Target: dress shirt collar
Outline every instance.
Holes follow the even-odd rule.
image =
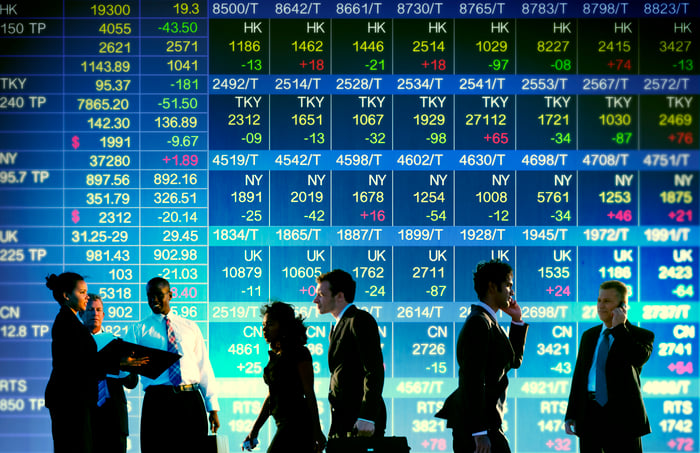
[[[496,314],[493,310],[489,305],[480,301],[478,302],[474,302],[473,305],[476,305],[483,308],[491,317],[496,323],[497,324],[499,324],[497,319]]]
[[[348,303],[350,304],[347,304],[335,319],[335,323],[337,326],[337,324],[342,318],[342,317],[347,310],[352,304],[353,303]]]

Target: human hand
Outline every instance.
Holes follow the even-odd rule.
[[[576,423],[574,420],[570,419],[569,420],[565,420],[565,430],[567,434],[572,435],[576,435]]]
[[[612,316],[613,314],[611,328],[618,326],[616,325],[624,324],[627,320],[627,304],[624,304],[612,310]]]
[[[474,435],[474,439],[476,447],[474,453],[491,453],[491,445],[490,440],[486,434],[475,436]]]
[[[315,452],[318,453],[322,453],[326,446],[326,439],[323,433],[319,429],[314,435],[314,440]]]
[[[210,426],[212,433],[216,433],[217,432],[220,425],[218,417],[218,412],[216,411],[210,411],[209,414],[209,418]]]
[[[375,431],[375,427],[373,422],[370,422],[362,420],[357,420],[353,427],[357,432],[358,437],[369,437],[373,435]]]
[[[522,322],[522,309],[514,298],[510,298],[508,308],[501,310],[510,316],[511,316],[513,322]]]
[[[241,446],[241,451],[251,451],[257,446],[259,442],[257,439],[257,434],[255,437],[251,434],[249,434],[245,439]]]
[[[137,367],[145,365],[149,362],[149,357],[132,357],[128,356],[120,359],[120,367]]]

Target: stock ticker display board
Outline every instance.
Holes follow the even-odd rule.
[[[386,369],[384,395],[389,413],[387,435],[407,436],[413,453],[451,451],[451,431],[433,415],[456,386],[455,341],[475,296],[471,276],[477,262],[498,257],[514,266],[516,297],[530,326],[523,367],[512,372],[504,428],[515,453],[578,452],[577,440],[564,432],[564,415],[580,334],[598,322],[595,304],[599,283],[609,279],[623,280],[631,290],[629,319],[657,334],[653,354],[643,371],[642,388],[653,432],[642,440],[647,452],[700,452],[698,370],[699,302],[699,6],[697,1],[519,2],[399,1],[224,2],[188,0],[39,1],[5,0],[0,7],[0,452],[51,451],[49,412],[43,407],[43,391],[51,370],[50,327],[58,308],[44,284],[46,274],[68,270],[87,275],[89,290],[104,297],[107,329],[121,336],[149,312],[144,282],[157,275],[172,282],[174,312],[199,324],[219,383],[221,431],[235,450],[250,429],[267,391],[261,375],[268,358],[258,308],[271,298],[293,303],[307,318],[322,424],[329,427],[327,348],[332,316],[319,316],[313,304],[315,276],[337,267],[349,271],[358,282],[357,306],[370,311],[379,323]],[[129,391],[130,451],[137,452],[142,390]],[[269,420],[260,439],[264,449],[275,427]]]

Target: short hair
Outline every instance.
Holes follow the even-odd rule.
[[[489,261],[483,261],[478,264],[476,270],[473,274],[474,288],[480,301],[483,300],[488,293],[489,283],[493,283],[497,286],[499,286],[506,281],[507,276],[513,272],[512,267],[508,264],[497,259],[493,259]]]
[[[147,282],[147,288],[157,286],[164,286],[170,289],[170,286],[169,281],[161,277],[154,277]]]
[[[329,283],[332,297],[341,291],[344,295],[345,299],[348,303],[352,303],[354,300],[356,289],[356,283],[350,274],[340,269],[335,269],[316,277],[316,281],[319,283],[326,281]]]
[[[267,315],[268,320],[273,320],[279,323],[282,347],[299,345],[304,346],[307,342],[306,326],[303,324],[304,318],[301,314],[296,315],[292,305],[279,301],[273,301],[270,303],[266,304],[261,307],[261,317]]]
[[[88,302],[96,301],[97,300],[101,302],[103,302],[102,298],[99,294],[93,293],[88,293]]]
[[[622,302],[627,303],[627,299],[628,291],[627,286],[623,282],[616,280],[611,280],[603,282],[600,286],[600,289],[604,290],[611,289],[615,290],[619,295]]]
[[[79,281],[84,281],[84,277],[82,275],[72,272],[65,272],[58,275],[54,274],[50,274],[49,276],[45,277],[46,281],[46,285],[52,292],[54,298],[62,307],[65,303],[64,294],[73,292],[76,286]]]

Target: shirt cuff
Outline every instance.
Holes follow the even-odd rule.
[[[516,321],[511,321],[511,323],[519,326],[524,326],[525,324],[525,322],[524,321],[514,322]]]
[[[369,422],[367,423],[372,423],[373,425],[375,424],[374,421],[369,420],[361,418],[356,419],[359,421]]]
[[[488,431],[480,431],[482,432],[473,433],[472,435],[473,437],[483,435],[487,435],[488,433]]]
[[[213,397],[209,398],[205,398],[205,405],[207,412],[215,411],[219,411],[220,409],[217,397]]]

